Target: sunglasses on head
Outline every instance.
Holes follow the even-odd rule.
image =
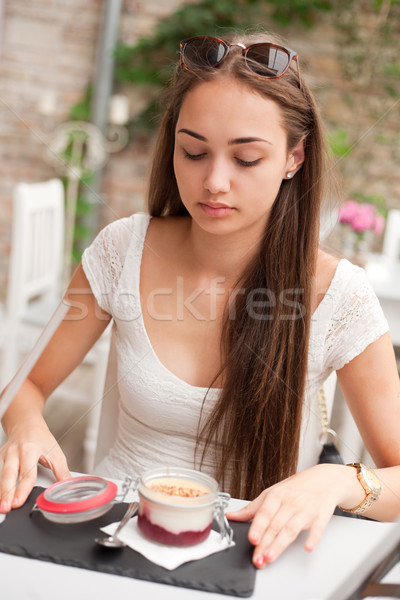
[[[210,68],[215,68],[223,62],[232,47],[241,47],[245,63],[248,69],[261,79],[276,79],[284,75],[288,70],[293,59],[297,59],[297,54],[293,51],[283,46],[277,45],[273,43],[255,43],[247,47],[240,43],[235,43],[229,44],[218,38],[207,36],[198,36],[180,41],[180,49],[181,63],[186,70],[191,71],[199,71]]]

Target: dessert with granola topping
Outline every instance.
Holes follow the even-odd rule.
[[[148,537],[160,543],[179,546],[192,545],[200,542],[207,538],[211,529],[214,509],[218,493],[218,487],[216,481],[205,474],[187,469],[155,469],[142,476],[139,486],[140,507],[138,517],[138,525],[141,531]]]

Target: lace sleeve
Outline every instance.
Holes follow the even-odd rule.
[[[338,370],[365,350],[367,346],[383,335],[389,328],[378,299],[363,269],[351,265],[351,270],[345,279],[337,289],[337,302],[330,321],[326,337],[326,368]]]
[[[90,246],[84,252],[82,259],[82,266],[99,306],[108,313],[112,315],[112,309],[113,297],[118,285],[132,233],[132,217],[116,220],[102,229]]]

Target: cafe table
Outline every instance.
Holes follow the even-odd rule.
[[[400,544],[400,523],[378,523],[333,516],[319,545],[312,554],[304,551],[305,531],[297,539],[275,563],[268,565],[262,570],[257,571],[254,592],[251,598],[256,600],[342,600],[353,598],[352,594],[387,555]],[[221,600],[230,596],[179,587],[114,575],[22,557],[0,552],[0,599],[5,600],[23,600],[27,599],[48,600],[77,600],[89,598],[95,600],[149,599],[154,600]],[[45,487],[54,482],[53,476],[40,466],[37,485]],[[245,502],[231,499],[230,509],[240,507]],[[132,491],[130,501],[136,493]]]

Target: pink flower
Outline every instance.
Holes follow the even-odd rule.
[[[384,230],[385,226],[385,219],[382,215],[378,213],[375,217],[374,225],[373,226],[373,230],[374,234],[378,236],[382,234]]]
[[[363,233],[371,228],[375,235],[381,235],[385,225],[385,220],[383,216],[378,213],[375,206],[370,203],[360,203],[350,200],[345,202],[341,208],[339,217],[340,222],[349,224],[354,231],[358,233]]]
[[[356,201],[350,200],[344,203],[341,207],[339,216],[340,222],[347,223],[351,224],[352,220],[357,213],[359,205]]]
[[[355,215],[351,223],[352,228],[358,233],[362,233],[368,229],[372,229],[374,222],[374,216],[365,212],[360,212]]]

